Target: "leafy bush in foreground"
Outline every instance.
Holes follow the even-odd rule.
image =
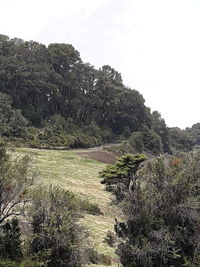
[[[151,161],[144,167],[137,171],[130,182],[131,186],[127,187],[125,198],[120,200],[122,205],[125,218],[125,222],[120,222],[116,221],[115,230],[121,241],[118,247],[117,252],[123,266],[143,267],[142,266],[150,267],[171,266],[200,266],[200,190],[200,151],[195,152],[184,154],[178,154],[175,156],[162,156]]]

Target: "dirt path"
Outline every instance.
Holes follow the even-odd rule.
[[[111,164],[115,163],[117,157],[119,156],[117,152],[110,151],[106,151],[106,148],[110,148],[120,146],[121,144],[122,143],[117,143],[111,144],[112,143],[86,149],[75,149],[76,153],[81,156],[86,158],[91,159],[102,162],[107,164]]]

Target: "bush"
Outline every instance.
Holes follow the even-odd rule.
[[[0,267],[19,267],[19,263],[16,263],[16,262],[4,259],[0,259]]]
[[[110,247],[114,247],[115,244],[117,239],[116,234],[111,231],[108,231],[106,236],[104,240],[104,242],[106,242]]]
[[[166,157],[162,156],[151,162],[145,167],[136,173],[132,187],[127,193],[126,198],[123,203],[123,210],[125,217],[125,222],[117,222],[115,228],[117,235],[124,240],[119,245],[117,251],[123,266],[132,266],[137,267],[144,266],[148,267],[169,266],[199,266],[198,260],[200,256],[200,212],[199,208],[200,204],[200,151],[187,154],[178,154],[172,157],[168,156]]]
[[[153,153],[154,155],[158,155],[162,150],[162,145],[161,138],[153,131],[148,128],[149,127],[144,126],[142,131],[144,147],[146,151]]]
[[[80,204],[79,204],[82,211],[86,211],[88,214],[95,215],[103,215],[103,213],[99,207],[98,204],[96,204],[92,203],[87,200],[80,200]]]
[[[33,195],[33,203],[29,211],[29,222],[31,226],[31,231],[30,239],[28,243],[29,251],[30,255],[36,258],[40,262],[44,262],[49,267],[57,266],[59,267],[70,266],[77,267],[81,265],[81,252],[83,248],[83,240],[86,241],[86,233],[78,221],[81,216],[79,202],[73,193],[59,189],[60,188],[49,187],[48,191],[41,188],[35,191]]]
[[[140,132],[133,132],[129,139],[129,142],[133,148],[134,147],[137,151],[139,153],[141,153],[143,151],[144,147],[143,138],[143,134]]]
[[[111,265],[112,263],[111,257],[109,256],[104,254],[100,254],[100,263],[104,265]]]
[[[11,221],[7,221],[1,228],[0,233],[0,258],[7,259],[13,261],[20,261],[22,257],[21,240],[20,241],[21,232],[18,224],[19,224],[17,219],[13,218]]]
[[[85,250],[85,254],[86,258],[87,258],[86,263],[91,264],[91,263],[94,264],[98,265],[100,264],[107,265],[111,265],[111,260],[110,256],[103,254],[98,253],[94,248],[89,248]]]
[[[100,261],[100,256],[98,252],[93,248],[89,248],[85,250],[85,252],[87,259],[87,263],[98,264]]]

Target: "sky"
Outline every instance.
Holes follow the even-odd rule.
[[[109,65],[121,73],[125,85],[140,92],[145,99],[147,105],[153,110],[159,111],[169,127],[177,126],[181,128],[190,127],[195,123],[200,122],[200,4],[200,0],[72,0],[0,0],[0,34],[4,34],[12,38],[17,37],[26,40],[33,40],[47,45],[51,43],[68,43],[73,45],[80,53],[82,60],[90,63],[97,68],[105,65]]]

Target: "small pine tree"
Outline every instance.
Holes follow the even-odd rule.
[[[107,165],[105,169],[101,172],[100,173],[100,178],[102,179],[101,183],[106,185],[106,190],[113,193],[115,197],[117,202],[121,202],[125,197],[127,193],[131,187],[135,182],[135,175],[139,167],[140,163],[146,160],[146,156],[142,154],[126,154],[119,158],[118,158],[117,162],[113,165]]]

